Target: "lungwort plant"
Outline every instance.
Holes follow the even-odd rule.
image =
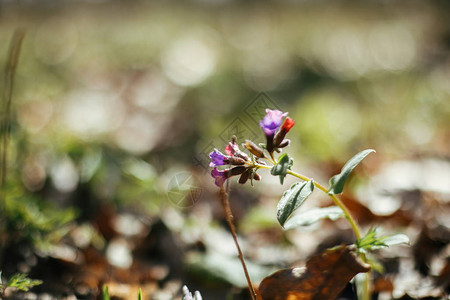
[[[217,149],[210,153],[212,171],[211,174],[219,188],[223,207],[248,283],[249,290],[253,300],[260,299],[335,299],[344,288],[347,283],[359,273],[365,273],[362,280],[355,280],[360,300],[367,300],[371,298],[370,287],[370,271],[380,265],[371,254],[373,250],[409,242],[407,236],[400,234],[382,237],[376,229],[371,229],[364,235],[352,214],[338,196],[343,192],[344,186],[349,176],[359,163],[375,150],[371,149],[363,150],[352,157],[342,168],[340,173],[330,178],[328,186],[321,184],[298,172],[293,170],[294,163],[292,157],[282,152],[290,143],[286,136],[295,123],[287,114],[277,110],[266,109],[266,114],[259,124],[265,135],[266,143],[257,145],[248,139],[242,145],[249,153],[242,152],[235,138],[226,146],[223,153]],[[227,194],[223,184],[232,177],[239,176],[238,183],[243,184],[261,180],[259,173],[264,169],[269,170],[271,175],[278,176],[282,185],[286,176],[294,176],[299,180],[291,185],[283,194],[277,205],[276,216],[281,226],[286,230],[309,225],[326,218],[333,220],[345,218],[351,226],[356,240],[353,245],[339,245],[309,259],[306,264],[306,269],[293,269],[281,270],[263,280],[258,289],[254,288],[249,277],[242,254],[237,241]],[[293,214],[311,195],[317,189],[331,198],[335,206],[320,208],[314,208],[298,214]]]

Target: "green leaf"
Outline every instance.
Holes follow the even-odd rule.
[[[358,153],[349,160],[343,167],[340,173],[334,176],[330,180],[330,185],[329,194],[337,194],[342,193],[345,183],[348,177],[355,167],[369,154],[376,151],[372,149],[367,149]]]
[[[360,239],[356,240],[356,245],[359,251],[364,253],[371,250],[375,248],[388,247],[381,239],[377,237],[377,233],[379,232],[379,228],[370,228],[368,232],[365,236]]]
[[[285,176],[286,176],[287,172],[287,170],[291,168],[293,164],[293,159],[288,156],[288,154],[284,153],[279,158],[277,164],[274,165],[271,169],[271,174],[276,176],[280,176],[280,183],[283,184]]]
[[[365,253],[374,250],[382,248],[386,248],[394,245],[405,244],[409,244],[409,239],[406,235],[402,234],[398,234],[383,236],[377,236],[380,230],[371,228],[365,236],[360,239],[356,241],[356,245],[359,251]]]
[[[109,292],[108,287],[107,285],[103,285],[102,290],[102,300],[110,300]]]
[[[389,247],[394,245],[398,245],[403,244],[409,245],[410,241],[409,237],[407,235],[403,234],[396,234],[392,235],[383,237],[383,242]]]
[[[36,280],[28,278],[26,274],[18,273],[16,274],[15,274],[9,279],[7,283],[7,287],[14,287],[22,291],[27,291],[34,286],[42,284],[42,280]]]
[[[277,206],[277,218],[282,227],[284,224],[291,214],[301,205],[302,205],[309,195],[313,192],[314,188],[314,184],[313,180],[309,180],[309,181],[301,183],[299,182],[295,183],[287,190],[283,194]]]
[[[137,298],[138,300],[142,300],[142,292],[141,287],[138,291],[138,295]]]
[[[308,226],[317,222],[323,219],[328,218],[334,221],[344,216],[343,212],[340,207],[334,206],[329,207],[321,208],[314,208],[300,213],[293,216],[285,222],[284,228],[287,230],[302,226]]]

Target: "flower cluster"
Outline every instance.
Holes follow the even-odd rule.
[[[211,172],[211,174],[214,179],[217,186],[221,186],[225,181],[227,179],[233,176],[240,175],[239,182],[243,184],[250,178],[251,179],[259,180],[260,178],[254,171],[254,164],[252,160],[244,152],[240,151],[239,147],[236,143],[234,137],[232,141],[225,147],[225,151],[226,155],[215,149],[209,155],[211,159],[210,167],[215,167]],[[235,166],[229,169],[221,170],[217,169],[217,167],[222,165],[230,165]]]
[[[266,148],[268,152],[272,155],[274,150],[279,151],[279,148],[283,148],[289,145],[290,141],[284,139],[287,133],[295,124],[294,120],[289,117],[287,117],[287,113],[283,113],[278,110],[274,110],[266,109],[266,115],[260,123],[260,126],[263,130],[266,136]],[[286,117],[286,118],[282,124],[282,118]]]
[[[211,161],[209,166],[215,168],[210,172],[217,186],[221,186],[229,177],[240,175],[239,183],[243,184],[250,180],[260,180],[260,176],[256,172],[261,159],[268,159],[265,154],[264,150],[248,139],[243,145],[252,155],[251,160],[248,155],[241,151],[236,143],[235,137],[225,148],[225,154],[216,149],[209,154]],[[289,144],[289,140],[284,139],[288,131],[294,126],[295,122],[284,113],[278,110],[274,110],[266,109],[266,116],[260,121],[260,125],[266,136],[266,144],[262,145],[273,160],[273,152],[285,147]],[[233,167],[223,170],[216,168],[223,165],[229,165]]]

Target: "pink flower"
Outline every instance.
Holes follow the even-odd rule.
[[[240,151],[239,150],[239,148],[237,144],[236,143],[232,143],[230,142],[225,148],[225,150],[224,148],[226,154],[232,156],[234,156],[236,152]]]
[[[211,175],[215,180],[215,184],[220,187],[221,186],[222,186],[225,181],[226,180],[228,176],[227,175],[227,171],[223,171],[219,170],[216,168],[215,168],[211,171]]]

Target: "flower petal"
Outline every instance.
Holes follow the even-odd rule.
[[[284,113],[278,110],[274,110],[266,109],[266,116],[260,122],[260,127],[262,128],[266,135],[273,135],[279,128],[282,123],[282,119],[287,116],[288,113]]]
[[[215,168],[211,171],[211,175],[215,180],[215,184],[220,187],[224,183],[227,178],[226,173],[228,171],[223,171],[219,170],[216,168]]]
[[[230,156],[234,156],[234,155],[238,150],[239,152],[239,148],[237,144],[236,143],[232,143],[230,142],[225,148],[225,153]]]
[[[209,156],[211,159],[212,160],[209,165],[210,167],[214,167],[227,164],[226,163],[225,160],[228,158],[218,150],[216,149],[209,154]]]

